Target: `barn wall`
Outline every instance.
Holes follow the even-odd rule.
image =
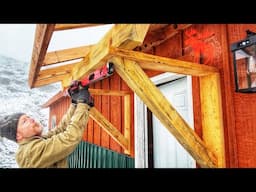
[[[183,55],[194,55],[194,62],[202,63],[208,65],[217,67],[220,71],[221,79],[221,88],[224,130],[226,159],[227,167],[256,167],[256,154],[255,150],[256,138],[256,121],[254,117],[256,116],[256,110],[253,104],[256,100],[256,94],[243,94],[235,92],[235,87],[233,71],[233,61],[230,49],[231,44],[246,37],[245,31],[248,29],[255,32],[256,30],[256,25],[250,24],[197,24],[190,27],[183,32]],[[199,83],[198,78],[193,77],[193,92],[194,114],[199,114],[194,117],[196,131],[199,135],[203,134],[201,131],[201,121],[200,108]]]
[[[158,46],[147,52],[153,54],[173,58],[178,58],[184,56],[192,56],[193,60],[190,61],[217,67],[220,71],[221,79],[221,88],[222,102],[225,144],[226,166],[229,167],[253,167],[256,165],[255,156],[253,145],[256,139],[255,130],[253,133],[253,118],[255,111],[252,106],[255,97],[251,95],[241,94],[234,93],[234,86],[233,69],[230,48],[231,43],[239,40],[245,37],[245,30],[249,28],[253,31],[256,26],[250,25],[243,25],[243,27],[237,25],[215,24],[196,24],[179,33]],[[199,77],[192,77],[193,101],[194,121],[194,128],[197,134],[201,137],[202,135],[200,95]],[[157,72],[148,72],[149,76],[155,75]],[[250,104],[245,108],[241,107],[246,103]]]
[[[256,94],[237,93],[233,91],[232,95],[234,102],[234,109],[235,123],[235,130],[237,149],[238,163],[239,167],[256,167],[256,112],[256,108],[253,106],[256,101]],[[237,41],[244,39],[246,36],[246,30],[248,29],[256,33],[256,24],[229,24],[228,27],[229,45]],[[235,90],[235,86],[232,82],[232,91]],[[231,70],[233,75],[233,66],[231,66]],[[231,81],[234,82],[234,77],[232,76]],[[232,57],[230,54],[230,59],[232,62]]]
[[[58,124],[60,121],[63,115],[64,115],[68,108],[70,103],[70,100],[67,96],[66,98],[62,98],[50,106],[49,119],[49,130],[52,126],[51,118],[54,116],[56,116],[56,123]]]
[[[174,36],[158,46],[151,49],[147,52],[156,55],[173,58],[178,58],[182,56],[193,56],[193,62],[204,64],[217,67],[220,71],[221,79],[221,88],[223,116],[225,143],[226,162],[228,167],[256,167],[256,154],[255,150],[256,142],[256,121],[255,123],[256,109],[252,106],[256,101],[256,94],[245,94],[235,93],[232,60],[230,46],[233,42],[243,39],[245,36],[245,30],[249,29],[256,32],[256,25],[244,24],[195,24]],[[124,122],[123,117],[123,98],[116,96],[94,96],[95,102],[95,107],[118,129],[123,133]],[[86,141],[123,153],[123,149],[103,130],[93,121],[90,119],[88,123],[88,127],[85,132],[83,138]],[[194,122],[195,130],[199,136],[202,136],[200,101],[199,88],[199,78],[193,76],[193,102],[194,118]],[[116,90],[130,90],[124,81],[115,73],[110,77],[100,82],[95,83],[91,88],[98,88]],[[69,98],[65,98],[50,106],[50,116],[55,114],[58,122],[67,109],[69,104]],[[132,156],[134,156],[134,126],[132,122],[131,131],[131,142]],[[159,74],[161,72],[145,70],[149,77]],[[133,93],[131,99],[132,106],[131,123],[134,119],[133,112],[134,108],[133,103]]]
[[[95,106],[123,135],[124,133],[124,121],[123,117],[124,113],[124,98],[121,96],[94,96]],[[113,150],[119,152],[123,153],[124,151],[120,145],[115,141],[101,128],[94,121],[90,120],[88,124],[88,127],[84,135],[84,140],[93,143]],[[91,85],[91,88],[99,89],[122,90],[129,90],[125,82],[121,80],[121,79],[115,71],[114,74],[110,77],[101,81]],[[133,139],[133,124],[131,130],[131,136]],[[133,107],[133,94],[131,99],[131,103]],[[133,141],[131,143],[131,148],[133,149]],[[133,123],[133,113],[131,120]],[[132,151],[132,157],[134,154],[133,150]]]
[[[231,75],[230,72],[229,51],[229,44],[227,40],[227,25],[221,24],[198,24],[192,26],[184,31],[183,36],[184,55],[190,55],[194,57],[194,62],[207,65],[213,66],[218,68],[220,72],[222,104],[223,113],[224,135],[225,145],[226,167],[237,167],[236,147],[235,145],[236,141],[235,137],[234,128],[233,106],[232,91],[233,91],[231,86],[232,82],[230,79]],[[193,105],[194,115],[194,120],[195,130],[199,136],[203,135],[201,121],[202,123],[201,114],[200,95],[200,91],[199,78],[194,76],[192,80],[193,86]]]

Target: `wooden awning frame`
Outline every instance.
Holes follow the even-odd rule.
[[[70,53],[68,49],[53,53],[47,53],[47,49],[52,35],[56,27],[54,24],[38,24],[36,30],[35,41],[29,75],[29,84],[31,88],[48,84],[59,81],[63,82],[61,87],[66,88],[72,80],[78,80],[102,66],[109,61],[113,62],[117,72],[130,88],[134,91],[166,128],[190,154],[197,162],[202,167],[225,167],[224,139],[222,113],[220,79],[220,74],[218,69],[211,66],[157,56],[134,51],[132,50],[141,45],[150,27],[150,24],[116,24],[104,37],[99,43],[91,47],[85,48],[84,55],[82,50],[80,55],[76,53],[70,54],[68,60],[82,58],[82,62],[74,63],[72,67],[51,69],[51,71],[40,70],[43,65],[53,65],[56,61],[47,62],[55,55],[60,55],[65,51]],[[198,76],[200,80],[200,89],[203,133],[202,140],[184,120],[159,90],[151,81],[142,69],[148,69],[166,72],[173,72],[187,75]],[[110,125],[104,117],[95,109],[90,116],[95,120],[102,118],[107,122],[97,122],[104,128],[109,130],[113,137],[118,141],[118,136],[114,134],[118,130]],[[127,150],[129,150],[122,142],[118,142]],[[57,62],[65,60],[60,57]],[[43,73],[45,79],[40,79]]]

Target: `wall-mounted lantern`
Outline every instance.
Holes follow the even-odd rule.
[[[234,72],[235,80],[236,92],[249,93],[256,93],[256,33],[247,30],[247,37],[243,40],[236,42],[231,45],[231,51],[233,52],[233,56]]]

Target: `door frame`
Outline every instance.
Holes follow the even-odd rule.
[[[135,158],[135,168],[148,168],[148,128],[147,111],[147,107],[139,97],[134,93],[134,126]],[[167,83],[167,82],[176,80],[183,77],[186,77],[186,75],[178,74],[167,72],[166,72],[159,75],[153,76],[155,77],[150,78],[151,80],[156,86],[163,83]],[[191,76],[187,76],[187,86],[188,110],[189,116],[188,123],[193,129],[194,125],[193,107],[192,92],[192,78]]]

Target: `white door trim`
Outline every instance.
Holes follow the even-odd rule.
[[[135,94],[134,95],[134,126],[135,148],[135,168],[148,168],[148,139],[147,126],[148,128],[147,121],[147,108],[146,106],[140,98]],[[167,72],[150,78],[155,85],[156,85],[167,82],[184,77],[187,75],[185,75],[172,73]],[[188,102],[188,111],[190,115],[189,116],[188,123],[192,128],[194,127],[193,114],[192,90],[192,80],[191,76],[187,76],[187,84]]]

